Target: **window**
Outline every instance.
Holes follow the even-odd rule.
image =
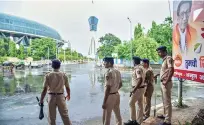
[[[4,18],[0,17],[0,22],[4,22],[3,23],[5,22]]]
[[[9,23],[9,19],[5,19],[5,23]]]

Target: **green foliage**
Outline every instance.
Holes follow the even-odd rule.
[[[17,50],[16,45],[13,41],[9,41],[9,56],[14,57],[18,56],[17,55]]]
[[[118,54],[118,58],[123,59],[130,59],[131,55],[131,49],[130,51],[131,47],[131,46],[129,42],[124,41],[123,44],[119,44],[115,47],[115,51],[114,52]]]
[[[172,18],[170,17],[165,18],[165,21],[161,24],[155,24],[157,23],[153,21],[152,24],[152,28],[149,30],[147,36],[148,34],[148,37],[154,38],[159,45],[162,45],[167,46],[168,53],[171,54],[172,52]]]
[[[140,23],[139,23],[135,26],[134,33],[134,38],[135,40],[139,38],[144,35],[143,30],[144,29]]]
[[[0,39],[0,56],[6,56],[7,55],[6,52],[4,39]]]
[[[102,58],[108,56],[112,56],[112,54],[114,51],[114,47],[121,43],[121,40],[117,37],[114,35],[110,33],[109,34],[105,34],[105,36],[101,36],[103,37],[99,38],[99,42],[103,45],[97,50],[98,52],[99,58]]]
[[[56,43],[53,39],[47,38],[43,38],[39,39],[34,39],[32,42],[31,47],[30,45],[32,53],[33,54],[31,54],[34,60],[40,60],[42,58],[46,58],[47,60],[48,56],[48,46],[49,48],[49,59],[54,59],[56,56]]]
[[[147,58],[152,61],[158,61],[159,58],[157,52],[155,51],[156,49],[159,45],[154,39],[144,36],[142,37],[141,37],[138,39],[134,41],[133,40],[133,44],[136,49],[135,49],[136,51],[134,52],[134,56],[138,56],[142,58]]]
[[[4,48],[6,52],[6,55],[9,56],[9,45],[10,39],[6,38],[3,39],[4,43]]]
[[[85,58],[82,54],[77,52],[78,51],[72,51],[68,48],[66,49],[65,50],[65,59],[66,61],[71,60],[78,60],[85,59]],[[64,61],[64,50],[62,49],[61,48],[59,54],[58,58],[62,61]]]
[[[17,58],[18,57],[20,59],[24,59],[25,58],[25,54],[24,47],[23,45],[20,45],[18,52]]]
[[[32,56],[32,54],[31,47],[27,47],[27,56]]]
[[[1,64],[7,60],[7,58],[5,57],[0,57],[0,64]]]

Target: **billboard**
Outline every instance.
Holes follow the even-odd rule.
[[[193,1],[184,1],[178,0],[180,1],[174,1],[173,4],[173,53],[174,65],[175,69],[174,76],[177,77],[181,78],[195,81],[199,82],[204,83],[204,1],[197,1],[199,0]]]

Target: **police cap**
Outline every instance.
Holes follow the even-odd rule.
[[[167,47],[165,46],[161,46],[157,48],[156,51],[160,51],[158,50],[163,51],[167,51]]]
[[[142,62],[150,64],[149,63],[149,59],[143,59]]]
[[[106,57],[102,60],[105,62],[110,62],[112,65],[114,62],[114,58],[112,57]]]
[[[60,68],[61,63],[58,59],[54,59],[53,61],[52,59],[52,68],[56,69]]]

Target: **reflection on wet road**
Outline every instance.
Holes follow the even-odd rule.
[[[42,85],[44,74],[48,71],[48,67],[47,66],[37,69],[16,70],[14,75],[8,75],[8,73],[3,74],[7,77],[2,77],[2,72],[0,75],[0,121],[1,125],[11,125],[15,124],[20,125],[44,125],[47,121],[46,116],[41,122],[38,118],[39,108],[35,97],[40,95],[41,90],[42,92]],[[103,99],[103,93],[104,89],[103,84],[104,80],[103,78],[103,74],[106,70],[94,69],[93,64],[69,64],[71,65],[62,66],[61,69],[62,71],[66,72],[69,77],[70,84],[71,90],[71,101],[67,102],[69,110],[69,115],[71,120],[73,120],[75,124],[79,124],[88,119],[102,116],[102,111],[101,106]],[[128,114],[128,107],[129,95],[131,76],[131,72],[127,71],[122,72],[123,86],[120,91],[121,99],[121,114]],[[185,81],[183,89],[183,94],[184,98],[199,97],[204,97],[204,85],[189,81]],[[177,98],[177,85],[178,81],[174,81],[174,86],[172,92],[172,98],[175,99]],[[161,103],[161,95],[160,91],[159,84],[156,85],[157,100],[157,104]],[[57,122],[61,124],[61,119],[58,114],[57,118]],[[45,114],[47,114],[47,106],[45,106]],[[45,100],[45,105],[47,105],[46,102]]]

